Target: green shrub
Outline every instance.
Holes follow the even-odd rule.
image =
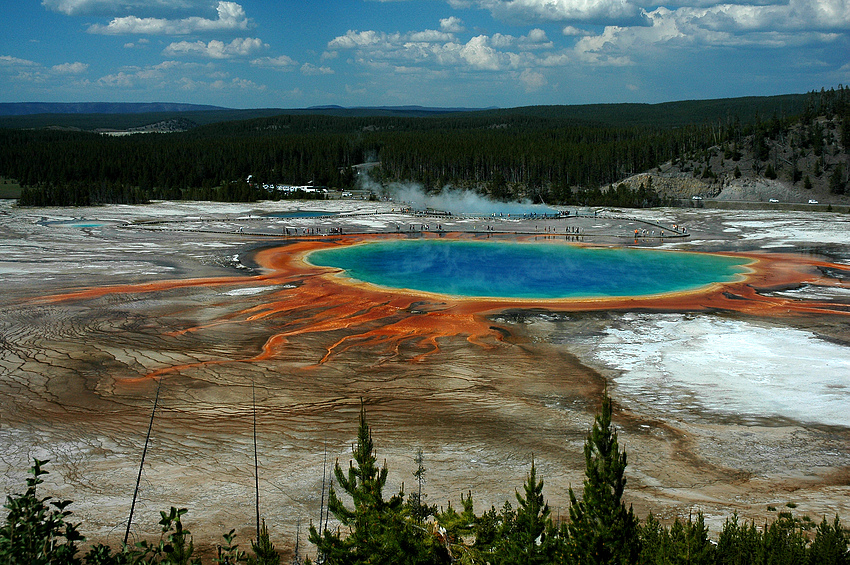
[[[43,482],[41,477],[49,473],[41,468],[49,461],[34,459],[34,463],[29,472],[32,476],[26,480],[27,487],[26,494],[9,495],[4,506],[9,512],[5,522],[0,527],[0,564],[10,564],[45,565],[50,564],[73,565],[82,563],[77,556],[78,548],[77,543],[84,541],[84,537],[78,532],[76,525],[65,520],[72,514],[67,508],[72,501],[55,501],[50,497],[39,498],[36,487]]]

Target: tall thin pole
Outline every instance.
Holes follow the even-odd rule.
[[[161,376],[157,381],[158,383],[153,408],[151,414],[148,431],[147,432],[136,483],[126,530],[123,543],[126,547],[128,540],[130,531],[141,478],[145,459],[150,437],[155,414],[158,403],[158,399],[162,382]]]
[[[326,486],[326,482],[325,484],[327,473],[326,474],[327,452],[327,446],[325,442],[324,451],[322,481],[320,508],[319,530],[321,534],[323,530],[324,510],[324,499]]]
[[[297,530],[295,547],[294,552],[294,558],[293,562],[300,565],[299,545],[300,547],[300,535],[301,517],[299,517],[297,521]]]
[[[255,501],[256,515],[257,541],[259,544],[260,536],[260,521],[259,498],[258,456],[257,445],[257,428],[256,405],[256,400],[254,382],[252,379],[252,394],[253,416],[253,439],[254,449],[255,471]]]
[[[322,531],[327,531],[328,527],[330,511],[329,505],[330,503],[329,493],[330,495],[329,489],[328,491],[328,508],[325,512],[325,523],[323,527]],[[329,469],[328,474],[328,489],[332,487],[333,481],[333,473]]]

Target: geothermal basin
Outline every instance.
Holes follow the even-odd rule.
[[[347,277],[384,287],[468,297],[545,299],[642,296],[698,289],[711,284],[735,280],[753,260],[719,255],[634,249],[618,247],[586,247],[548,242],[529,244],[500,241],[419,240],[388,241],[315,251],[307,259],[312,265],[341,268]]]
[[[41,494],[75,501],[69,508],[89,539],[117,545],[123,537],[157,389],[159,395],[131,531],[133,539],[158,537],[158,512],[172,506],[188,507],[187,523],[199,545],[213,545],[233,527],[244,546],[254,530],[253,418],[256,399],[261,511],[278,547],[293,547],[299,527],[319,519],[323,466],[349,461],[361,399],[365,402],[378,456],[389,468],[388,494],[413,483],[417,448],[425,455],[427,501],[443,506],[471,490],[479,513],[512,499],[534,459],[555,517],[567,515],[569,486],[580,488],[584,469],[582,446],[605,386],[616,402],[615,422],[628,457],[626,498],[642,518],[650,511],[666,521],[702,510],[713,535],[733,512],[761,523],[792,502],[798,515],[850,518],[850,403],[848,399],[850,218],[828,213],[689,210],[603,211],[556,218],[413,217],[391,203],[321,202],[309,216],[309,203],[244,205],[164,202],[142,207],[113,206],[85,209],[21,209],[6,201],[1,204],[0,250],[2,353],[0,357],[0,461],[3,493],[22,492],[32,458],[51,459]],[[661,266],[664,259],[700,258],[724,263],[707,281],[637,293],[612,290],[580,296],[567,291],[518,295],[491,290],[507,274],[558,273],[541,279],[562,281],[578,275],[559,271],[573,252],[648,258],[653,280],[680,281],[688,273],[680,264]],[[392,266],[427,249],[448,264],[455,247],[544,253],[543,265],[516,269],[518,259],[486,259],[485,292],[459,290],[440,280],[471,277],[442,273],[435,287],[421,288],[404,281],[370,280],[354,269],[368,266],[364,252],[389,251]],[[635,231],[660,234],[634,241]],[[671,229],[687,225],[688,238]]]

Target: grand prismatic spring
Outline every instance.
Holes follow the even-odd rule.
[[[314,252],[309,257],[310,264],[340,268],[351,278],[389,288],[406,289],[453,296],[534,299],[621,297],[654,295],[696,289],[716,283],[733,281],[750,260],[719,255],[643,250],[614,247],[596,248],[550,242],[523,245],[502,241],[481,242],[418,239],[374,243]]]
[[[0,449],[4,492],[19,491],[32,458],[51,459],[45,493],[75,502],[71,508],[89,536],[115,545],[122,539],[155,396],[160,387],[132,530],[134,537],[158,535],[158,511],[173,506],[189,507],[188,522],[199,543],[212,543],[233,527],[246,541],[254,531],[253,410],[256,397],[261,512],[280,547],[294,544],[298,524],[319,519],[323,465],[348,461],[361,398],[366,403],[378,455],[390,467],[388,492],[413,483],[417,448],[425,453],[427,501],[443,506],[471,490],[479,512],[510,499],[525,478],[533,455],[554,513],[567,514],[567,487],[581,484],[584,467],[582,447],[604,385],[613,393],[621,444],[629,452],[627,498],[640,516],[652,511],[664,520],[702,510],[714,533],[733,511],[745,518],[771,519],[769,508],[793,502],[801,514],[850,516],[850,461],[848,227],[847,215],[798,212],[782,213],[671,209],[549,218],[418,217],[396,211],[390,203],[325,202],[312,215],[280,203],[256,206],[162,203],[146,207],[24,210],[4,204],[0,271],[3,277]],[[626,285],[585,292],[591,283],[580,276]],[[625,267],[632,267],[644,282],[625,279]]]

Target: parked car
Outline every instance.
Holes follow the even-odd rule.
[[[818,204],[819,202],[817,200],[813,199],[809,199],[808,202],[808,204]]]
[[[692,196],[692,200],[702,200],[702,197],[700,196],[694,195],[696,196]]]
[[[778,199],[772,198],[768,200],[770,201],[768,202],[773,203],[778,203],[779,201]]]

